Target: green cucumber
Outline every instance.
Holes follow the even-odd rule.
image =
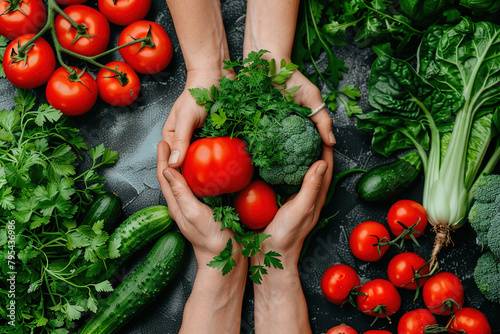
[[[99,195],[95,198],[90,207],[87,211],[82,221],[82,225],[89,225],[91,226],[99,220],[103,220],[104,225],[103,230],[107,232],[111,232],[114,228],[122,209],[122,203],[120,199],[116,194],[110,192],[106,192]]]
[[[185,247],[186,243],[184,238],[179,232],[170,232],[161,237],[156,243],[145,259],[114,291],[104,302],[97,312],[81,330],[79,334],[109,334],[116,333],[127,322],[153,301],[175,276],[181,267],[185,251]]]
[[[365,173],[358,181],[356,187],[356,196],[362,200],[370,202],[385,202],[393,199],[398,196],[407,188],[412,184],[419,174],[422,167],[422,163],[417,152],[412,151],[394,162],[382,165],[374,168]]]

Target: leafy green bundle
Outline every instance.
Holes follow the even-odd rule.
[[[471,198],[470,192],[477,178],[484,173],[491,173],[500,158],[500,145],[497,139],[500,123],[500,26],[487,22],[474,23],[466,18],[458,24],[449,28],[438,26],[431,27],[420,44],[417,56],[418,62],[415,70],[408,62],[385,55],[381,56],[374,62],[369,80],[369,102],[376,110],[358,117],[358,129],[373,132],[373,149],[386,156],[400,149],[416,147],[422,161],[425,174],[423,201],[430,221],[437,233],[432,258],[434,262],[441,247],[448,242],[450,229],[459,228],[465,221]],[[492,154],[487,154],[489,146]]]
[[[92,162],[91,167],[77,175],[76,162],[82,152],[88,148],[81,137],[77,135],[78,129],[68,126],[66,118],[61,118],[62,114],[49,105],[44,104],[35,109],[35,97],[33,92],[18,90],[19,96],[15,98],[16,106],[12,111],[0,110],[0,238],[1,276],[15,280],[15,292],[4,278],[0,283],[0,315],[4,320],[12,312],[5,307],[15,300],[15,320],[0,327],[1,333],[40,332],[64,334],[74,327],[74,321],[81,317],[82,312],[97,310],[97,293],[113,290],[109,281],[99,281],[86,277],[86,272],[91,264],[109,258],[108,235],[104,230],[101,220],[90,226],[77,223],[95,194],[102,192],[103,178],[95,172],[100,167],[113,164],[118,157],[118,153],[104,148],[102,144],[89,151]]]

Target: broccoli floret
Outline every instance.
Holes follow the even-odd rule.
[[[477,285],[479,289],[484,295],[487,299],[493,302],[500,303],[500,262],[498,258],[491,252],[487,252],[480,257],[477,263],[474,273],[474,278]]]
[[[491,221],[491,225],[487,235],[488,245],[489,248],[494,255],[498,258],[500,258],[500,211]],[[500,280],[500,276],[498,279]]]
[[[472,191],[472,195],[475,200],[482,203],[486,203],[495,202],[497,198],[500,194],[500,175],[488,175],[480,178],[477,182]]]
[[[276,145],[282,146],[285,153],[285,157],[282,164],[273,164],[268,168],[261,168],[259,172],[261,177],[267,182],[271,184],[283,184],[296,185],[301,184],[304,176],[309,168],[318,158],[321,151],[321,138],[314,124],[310,119],[295,115],[291,115],[284,118],[281,122],[281,126],[278,134],[275,140]]]

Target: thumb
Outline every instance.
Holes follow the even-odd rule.
[[[179,168],[182,164],[184,160],[187,150],[190,144],[190,140],[192,136],[193,132],[197,125],[195,118],[188,114],[182,119],[177,119],[173,142],[170,143],[171,147],[171,153],[168,161],[169,167],[175,168]]]
[[[328,146],[332,146],[335,145],[336,141],[335,137],[332,131],[332,118],[328,114],[324,107],[321,111],[311,117],[311,119],[315,124],[321,137],[323,142]]]
[[[193,218],[192,214],[195,214],[199,209],[198,205],[201,204],[192,192],[184,177],[176,170],[172,168],[167,168],[163,171],[163,175],[169,184],[172,194],[180,210],[187,219]]]
[[[305,208],[310,208],[315,206],[323,181],[325,175],[328,168],[327,162],[320,160],[313,164],[309,169],[304,178],[303,183],[300,190],[294,199],[298,203]]]

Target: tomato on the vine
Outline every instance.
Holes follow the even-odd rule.
[[[351,327],[347,325],[341,324],[330,329],[325,333],[328,334],[358,334],[358,332]]]
[[[321,284],[321,289],[327,300],[335,304],[340,305],[348,298],[351,291],[360,285],[360,280],[356,271],[348,265],[342,264],[336,264],[326,270],[322,277]]]
[[[379,251],[377,244],[382,239],[389,241],[390,237],[388,230],[380,223],[373,221],[366,221],[356,226],[350,235],[349,242],[350,249],[354,256],[363,261],[374,262],[380,260],[389,247],[387,245],[381,246]]]
[[[171,61],[173,54],[173,47],[170,39],[163,27],[152,21],[141,20],[133,23],[124,28],[119,37],[118,44],[120,46],[140,38],[147,37],[149,33],[152,43],[136,43],[119,49],[119,52],[123,59],[136,71],[143,74],[153,74],[162,71]]]
[[[429,268],[425,260],[418,254],[410,252],[405,252],[396,255],[391,260],[388,265],[387,271],[389,280],[397,287],[413,290],[417,289],[417,282],[415,279],[416,274],[425,275],[429,273]],[[422,287],[427,279],[427,277],[418,279],[419,287]]]
[[[385,318],[391,316],[398,311],[401,305],[401,298],[399,293],[392,283],[383,279],[375,279],[364,284],[359,291],[357,298],[357,303],[359,310],[368,315],[373,316],[377,316],[380,318]]]
[[[261,229],[266,227],[273,219],[278,209],[276,194],[268,184],[260,180],[258,180],[251,183],[236,195],[234,203],[235,212],[238,213],[241,222],[247,227],[251,229]]]
[[[424,333],[425,327],[431,325],[437,324],[436,318],[434,316],[429,310],[423,309],[415,309],[417,310],[410,311],[404,314],[400,319],[398,325],[398,334],[420,334]]]
[[[35,34],[39,32],[45,24],[47,16],[47,12],[44,4],[42,0],[32,0],[28,1],[14,0],[8,1],[0,0],[0,35],[1,35],[11,40],[25,34]]]
[[[451,312],[451,308],[455,312],[464,305],[464,293],[463,286],[459,278],[454,274],[446,272],[442,272],[437,274],[429,279],[424,285],[423,290],[423,297],[426,307],[433,313],[439,315],[449,315]]]
[[[62,47],[83,56],[95,56],[105,51],[107,47],[110,37],[110,26],[105,16],[98,11],[90,7],[83,5],[71,5],[64,9],[65,13],[78,24],[81,31],[77,31],[66,18],[59,14],[55,19],[54,26],[57,37]]]
[[[254,169],[248,152],[246,143],[237,138],[223,137],[217,137],[213,138],[204,138],[194,141],[188,148],[182,169],[182,173],[191,189],[196,196],[202,197],[215,196],[227,193],[232,193],[240,191],[248,185],[252,178]]]
[[[115,24],[125,26],[142,19],[146,16],[151,6],[151,0],[98,0],[98,7],[100,12],[111,22]]]
[[[448,332],[453,333],[462,333],[462,331],[468,334],[491,334],[491,328],[489,323],[485,315],[480,311],[476,309],[465,307],[455,312],[455,314],[451,322],[449,327]]]
[[[89,111],[95,103],[98,95],[98,87],[96,82],[90,74],[74,67],[70,67],[76,71],[75,81],[70,81],[70,73],[63,67],[59,67],[53,74],[49,80],[46,87],[46,97],[48,102],[55,108],[59,110],[64,114],[70,116],[75,116],[83,114]]]
[[[140,89],[140,81],[134,70],[127,64],[121,61],[113,61],[105,65],[107,67],[126,74],[126,78],[127,82],[122,86],[117,74],[105,68],[102,68],[97,75],[97,82],[99,90],[99,94],[102,99],[109,104],[120,107],[129,105],[137,99]]]
[[[389,227],[392,233],[396,236],[398,236],[406,230],[400,223],[407,227],[411,226],[418,222],[418,224],[412,229],[419,232],[412,233],[414,237],[419,237],[424,231],[428,221],[426,212],[423,206],[417,202],[410,200],[400,200],[392,205],[388,212],[387,218]],[[403,237],[408,240],[412,237],[408,234]]]
[[[47,41],[40,37],[24,51],[25,56],[19,54],[18,49],[32,38],[35,34],[26,34],[15,39],[7,46],[2,60],[4,73],[9,81],[17,87],[28,89],[40,86],[47,82],[55,69],[56,63],[54,52]]]

